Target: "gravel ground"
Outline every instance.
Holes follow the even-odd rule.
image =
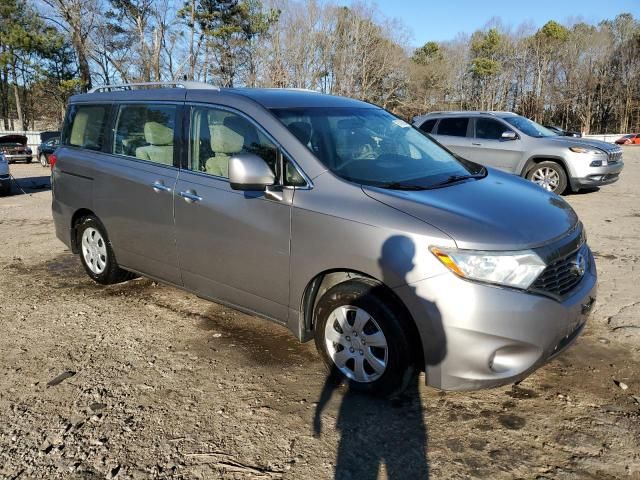
[[[625,150],[626,167],[620,182],[599,191],[566,196],[587,226],[589,241],[597,257],[600,279],[599,299],[585,333],[571,349],[517,385],[474,393],[444,393],[424,386],[424,377],[400,399],[388,401],[365,398],[326,383],[323,365],[311,344],[298,344],[285,329],[143,278],[107,288],[96,284],[85,275],[78,260],[53,236],[47,171],[38,165],[12,165],[12,171],[26,190],[0,200],[0,478],[187,478],[342,479],[394,478],[589,479],[640,478],[640,148]]]

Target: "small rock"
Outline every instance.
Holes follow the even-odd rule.
[[[103,410],[107,405],[103,403],[95,402],[88,407],[93,411]]]
[[[623,390],[627,390],[628,389],[628,385],[620,381],[613,379],[615,380],[613,380],[616,385]]]
[[[218,333],[217,333],[213,334],[214,339],[215,338],[219,338],[222,337],[222,334]]]
[[[62,373],[51,380],[47,383],[47,387],[50,387],[55,386],[59,384],[65,380],[72,377],[76,375],[76,371],[67,370]]]

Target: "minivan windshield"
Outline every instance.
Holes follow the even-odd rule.
[[[559,134],[525,117],[519,116],[504,116],[502,119],[526,135],[537,138],[558,136]]]
[[[330,170],[341,178],[360,184],[400,190],[417,190],[434,188],[471,178],[480,178],[486,174],[484,167],[455,157],[408,123],[379,108],[307,107],[309,108],[275,109],[272,111],[296,137]]]

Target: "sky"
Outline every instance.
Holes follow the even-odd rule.
[[[580,20],[589,23],[597,23],[601,20],[614,18],[617,14],[627,12],[634,14],[636,18],[640,17],[640,0],[484,0],[374,0],[377,7],[385,16],[399,19],[410,29],[413,36],[411,44],[418,47],[431,40],[440,41],[453,40],[459,32],[470,34],[483,27],[494,17],[500,17],[504,25],[515,28],[526,21],[537,27],[543,26],[548,20],[555,20],[561,23]],[[350,4],[351,0],[344,0],[337,3]]]

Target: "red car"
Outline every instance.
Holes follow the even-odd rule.
[[[624,145],[639,144],[640,144],[640,133],[636,134],[631,134],[625,135],[615,141],[616,144]]]

